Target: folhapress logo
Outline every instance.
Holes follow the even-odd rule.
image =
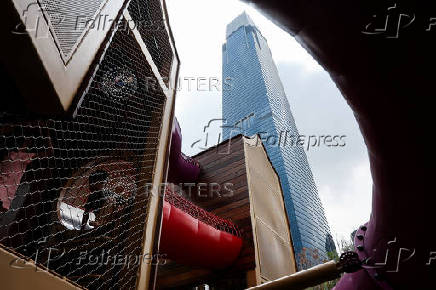
[[[396,3],[392,6],[387,8],[385,15],[372,15],[372,20],[367,24],[366,24],[362,33],[370,35],[383,35],[387,38],[399,38],[400,32],[403,29],[409,26],[414,22],[416,17],[414,13],[409,13],[398,8]]]
[[[388,39],[399,39],[401,32],[407,30],[408,27],[417,26],[421,26],[422,31],[427,32],[436,31],[436,11],[433,17],[417,15],[412,11],[409,11],[400,7],[396,4],[388,7],[384,13],[372,15],[371,20],[366,24],[361,32],[367,35],[381,35]]]

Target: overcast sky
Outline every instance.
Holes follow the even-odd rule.
[[[360,225],[368,220],[370,212],[372,179],[370,175],[367,151],[355,119],[351,110],[328,74],[291,36],[276,26],[252,7],[235,0],[222,0],[218,1],[204,0],[167,0],[170,23],[181,62],[180,77],[181,86],[177,94],[176,107],[176,115],[181,125],[183,137],[183,151],[189,155],[199,152],[198,146],[191,147],[192,143],[204,137],[202,128],[212,119],[221,117],[221,92],[213,86],[209,90],[208,81],[215,83],[222,80],[221,48],[225,40],[225,28],[230,21],[245,10],[267,40],[288,98],[300,135],[346,135],[344,147],[317,147],[306,152],[325,211],[334,237],[349,237],[351,232]]]

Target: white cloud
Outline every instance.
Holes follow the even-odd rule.
[[[327,218],[330,224],[332,231],[337,234],[340,239],[342,237],[348,239],[353,230],[357,229],[361,225],[368,221],[371,207],[371,197],[372,181],[369,169],[369,162],[363,161],[357,164],[348,172],[341,176],[342,182],[329,184],[324,183],[319,188],[320,197],[325,209]]]

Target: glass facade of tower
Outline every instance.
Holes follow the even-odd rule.
[[[294,144],[298,133],[283,86],[266,40],[254,24],[247,14],[243,13],[230,23],[227,27],[226,42],[223,46],[222,61],[223,79],[229,86],[223,88],[222,104],[223,108],[222,116],[225,121],[223,128],[223,139],[227,139],[236,134],[242,133],[249,136],[258,133],[262,139],[272,163],[278,173],[283,190],[286,208],[290,224],[291,232],[298,265],[300,269],[306,268],[323,261],[327,258],[327,251],[332,251],[332,241],[329,228],[306,155],[303,146]]]

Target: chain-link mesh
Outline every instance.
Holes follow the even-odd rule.
[[[169,85],[169,80],[173,58],[173,54],[171,48],[168,34],[166,29],[161,6],[159,0],[132,0],[129,6],[128,10],[136,25],[136,26],[153,58],[153,60],[166,84]]]
[[[89,289],[134,289],[139,264],[144,258],[141,254],[149,199],[148,186],[152,181],[155,160],[161,127],[161,117],[166,99],[155,78],[150,67],[132,33],[127,28],[127,23],[123,20],[114,35],[77,107],[74,118],[66,119],[31,120],[4,112],[0,112],[0,244],[32,259],[37,263]]]

